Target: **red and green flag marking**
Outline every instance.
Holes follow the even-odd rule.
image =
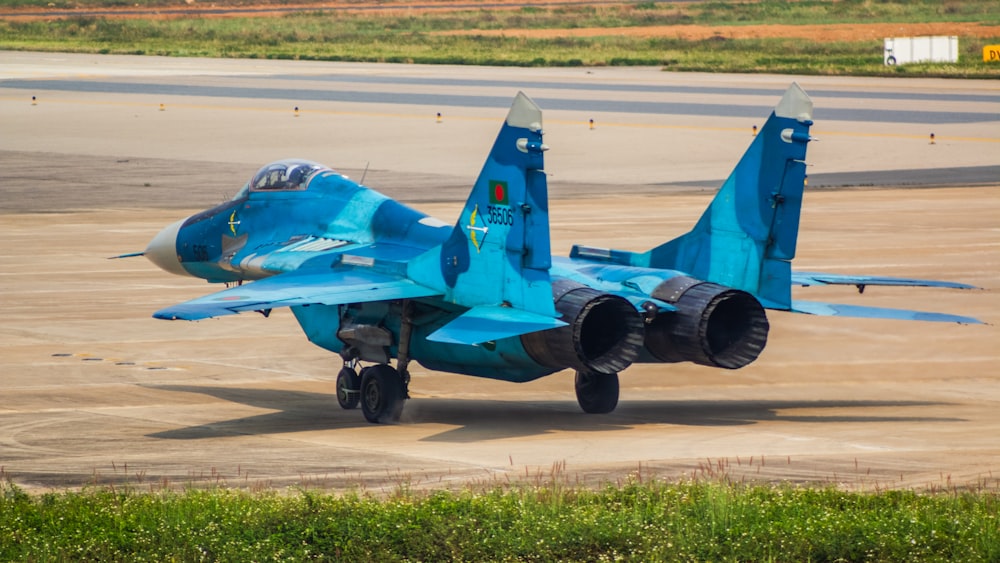
[[[498,205],[509,205],[508,183],[506,181],[494,180],[490,180],[489,187],[490,203]]]

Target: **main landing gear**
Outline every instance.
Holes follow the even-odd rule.
[[[575,389],[578,402],[584,412],[592,414],[603,414],[612,412],[616,408],[619,397],[619,381],[617,373],[582,372],[577,370],[575,381]]]
[[[380,364],[364,368],[361,376],[360,399],[362,410],[367,421],[374,423],[398,423],[406,396],[406,389],[403,379],[397,370],[386,364]]]
[[[405,299],[399,306],[400,323],[395,368],[390,365],[393,334],[379,322],[371,321],[371,311],[367,322],[358,321],[354,317],[349,321],[343,320],[336,336],[346,345],[340,353],[345,363],[336,378],[337,403],[344,409],[354,409],[360,404],[365,418],[370,422],[386,424],[398,422],[408,393],[409,377],[408,366],[410,361],[409,348],[412,331],[413,304]],[[374,312],[385,316],[389,315],[391,306],[383,304],[385,310],[378,309]],[[360,368],[360,361],[373,362],[369,367]]]
[[[338,404],[344,409],[348,410],[356,408],[359,404],[360,398],[361,377],[358,374],[353,365],[346,362],[338,374],[336,382],[337,398]]]
[[[370,422],[385,424],[398,422],[407,396],[406,382],[397,370],[387,364],[378,364],[362,368],[360,374],[355,370],[355,364],[346,364],[338,374],[336,386],[338,404],[345,409],[355,409],[360,403],[364,417]]]

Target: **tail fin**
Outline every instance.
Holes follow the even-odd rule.
[[[791,261],[795,254],[805,175],[805,158],[812,113],[812,103],[808,95],[794,82],[789,88],[695,227],[689,232],[636,258],[650,267],[679,270],[701,279],[748,291],[758,297],[765,306],[788,310],[791,306]]]
[[[507,322],[520,315],[517,320],[539,320],[545,329],[557,325],[549,274],[551,263],[547,190],[543,153],[548,147],[542,143],[541,109],[523,93],[518,93],[477,180],[448,240],[410,263],[408,270],[411,279],[442,290],[446,301],[468,308],[481,307],[474,314],[482,327],[483,317],[504,317]],[[501,309],[509,314],[499,315]]]

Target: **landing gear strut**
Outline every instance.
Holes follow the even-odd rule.
[[[612,412],[616,408],[619,397],[619,381],[617,373],[582,372],[577,370],[575,381],[575,389],[578,402],[584,412],[592,414],[603,414]]]

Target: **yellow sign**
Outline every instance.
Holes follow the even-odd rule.
[[[1000,62],[1000,45],[988,45],[983,47],[983,58],[984,62]]]

